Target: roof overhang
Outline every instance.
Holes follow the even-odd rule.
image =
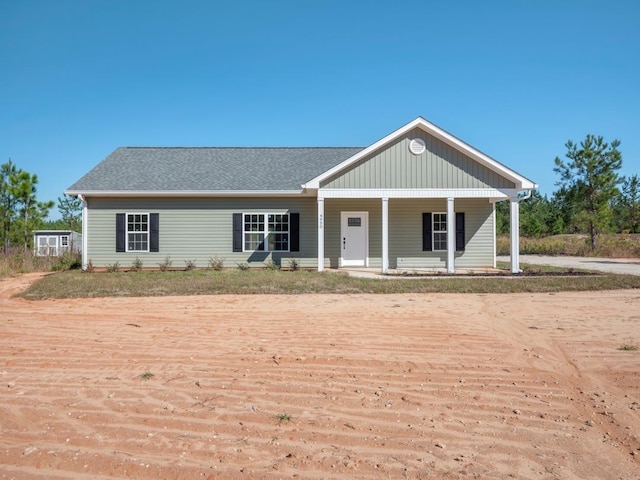
[[[515,183],[516,188],[520,190],[536,189],[538,185],[485,154],[423,118],[419,117],[412,121],[332,168],[304,184],[302,188],[313,189],[319,189],[321,182],[328,179],[364,158],[380,149],[414,129],[418,128],[431,135],[470,157],[493,171]]]

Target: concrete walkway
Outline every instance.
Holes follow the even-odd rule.
[[[610,273],[621,274],[640,275],[640,258],[625,259],[611,258],[585,257],[557,256],[535,255],[520,255],[520,262],[526,264],[555,266],[559,267],[580,269],[600,271]],[[510,256],[498,256],[497,261],[510,262]]]

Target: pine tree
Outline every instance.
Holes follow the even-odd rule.
[[[620,140],[613,140],[610,145],[604,142],[602,135],[597,137],[589,134],[578,146],[570,140],[565,144],[567,151],[566,156],[569,161],[566,163],[556,156],[554,171],[560,175],[560,180],[556,183],[571,197],[574,209],[573,218],[577,225],[586,227],[591,239],[591,247],[595,250],[598,233],[606,230],[612,215],[611,203],[617,192],[617,186],[620,182],[618,172],[622,164],[622,156],[618,148],[620,144]]]

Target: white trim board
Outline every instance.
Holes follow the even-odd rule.
[[[514,189],[507,189],[501,190],[489,188],[485,189],[467,189],[462,188],[458,189],[320,189],[317,193],[318,198],[452,198],[481,198],[504,199],[513,198],[517,196],[518,190]]]

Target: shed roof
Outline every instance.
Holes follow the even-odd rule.
[[[300,192],[304,183],[330,169],[362,150],[362,147],[197,147],[123,147],[116,150],[74,184],[66,190],[70,194],[107,192],[111,193],[142,192],[152,193],[189,192],[231,192],[290,191]]]

